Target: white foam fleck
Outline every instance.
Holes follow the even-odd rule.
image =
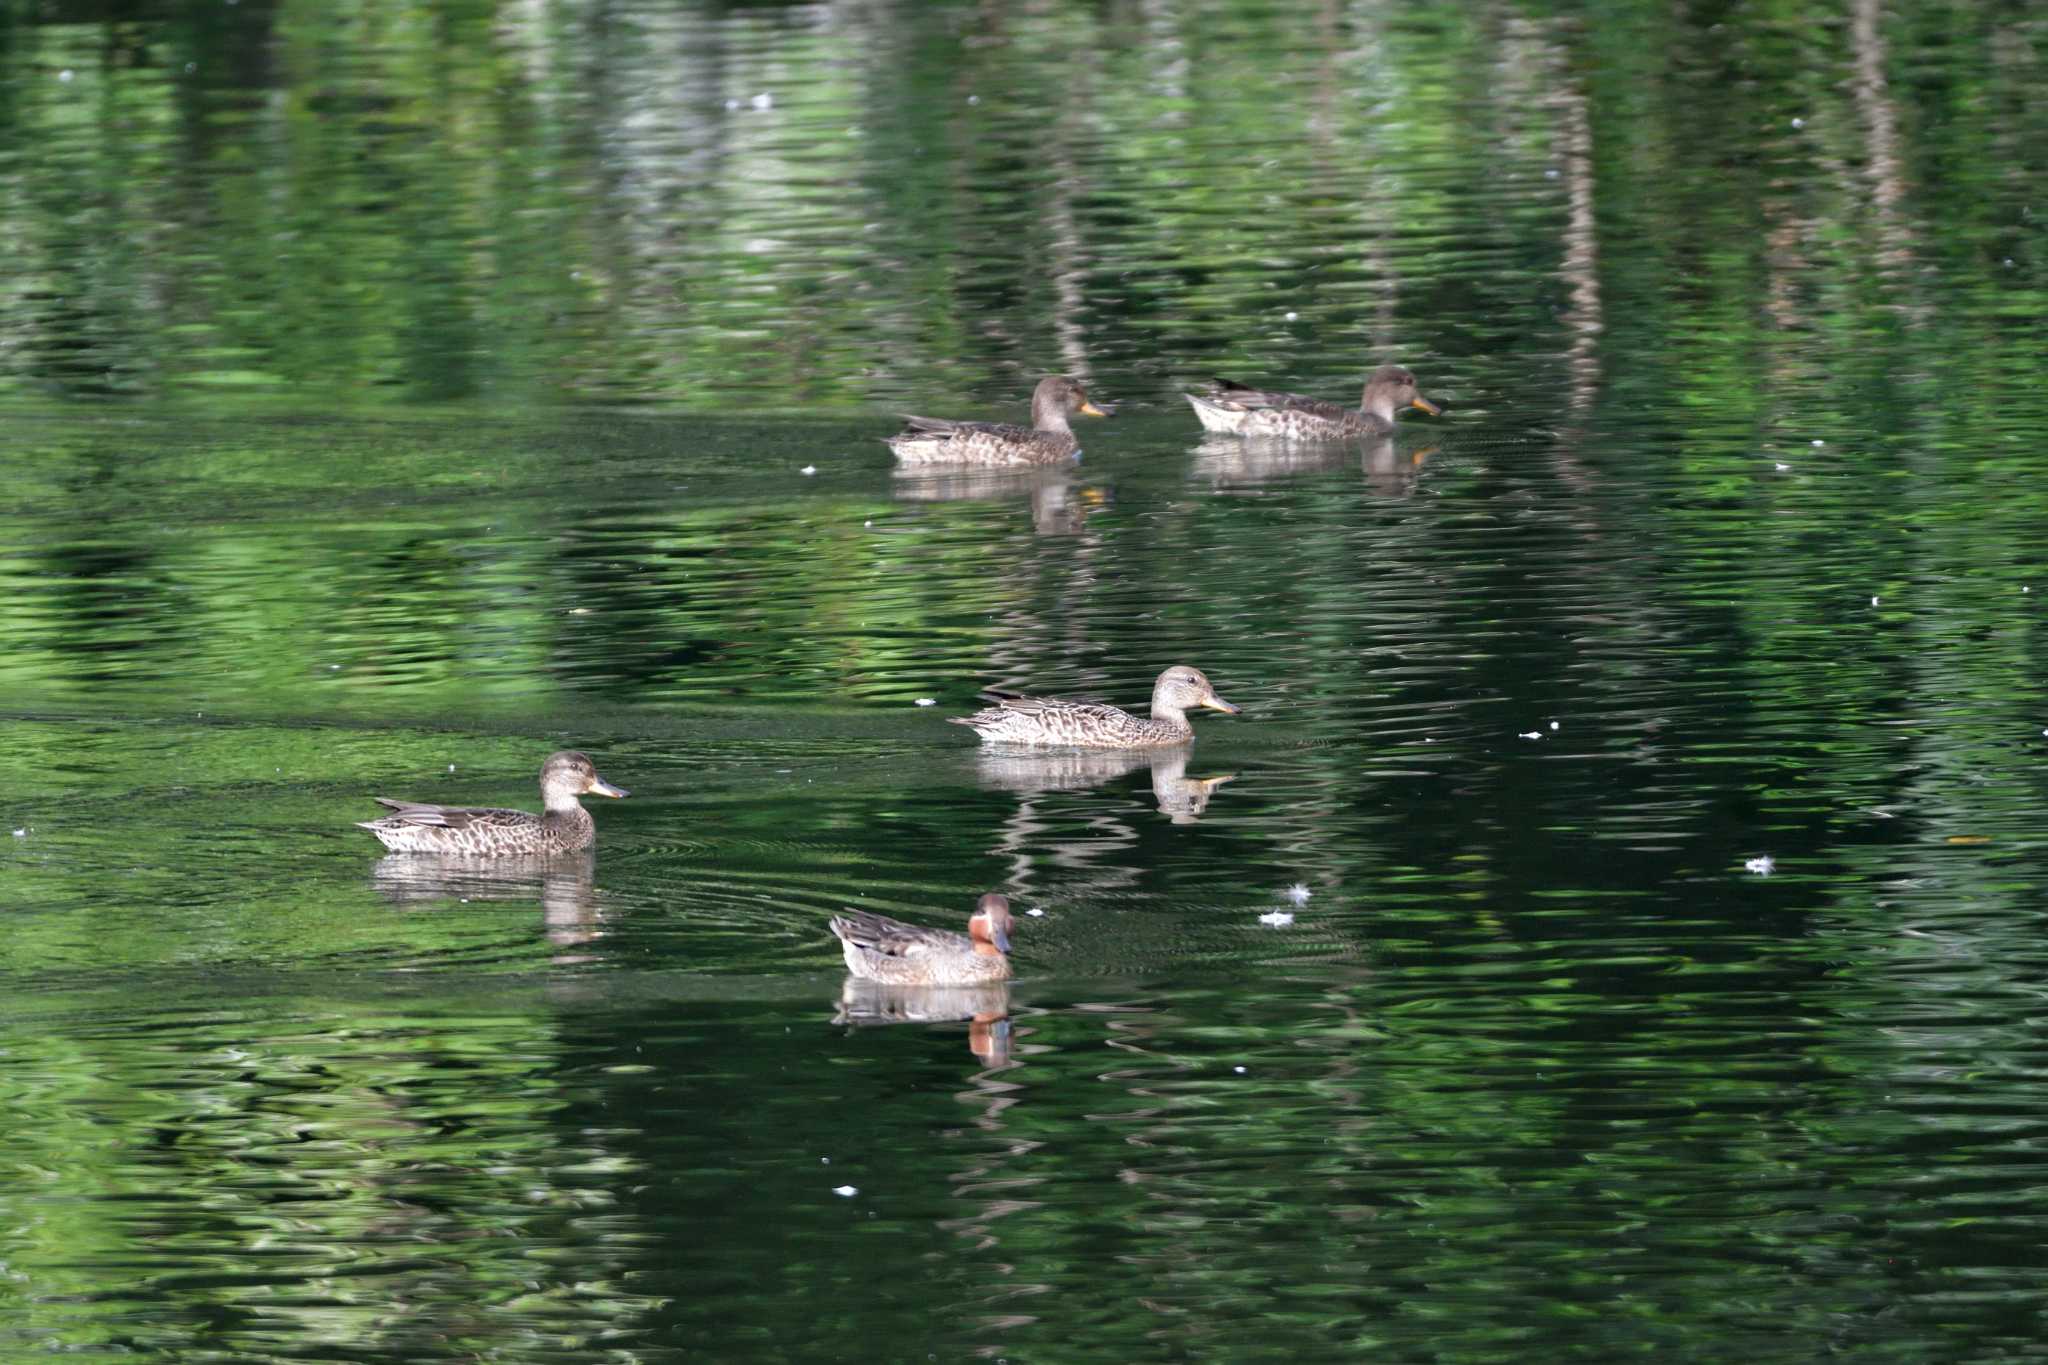
[[[1767,854],[1746,859],[1744,865],[1746,871],[1759,876],[1769,876],[1774,870],[1775,866],[1774,859]]]
[[[1294,923],[1296,917],[1293,913],[1285,911],[1273,911],[1261,915],[1258,919],[1260,923],[1276,927],[1285,927]]]

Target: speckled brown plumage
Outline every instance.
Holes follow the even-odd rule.
[[[372,799],[394,813],[375,820],[357,823],[394,851],[480,856],[549,856],[587,848],[595,838],[594,820],[576,799],[585,793],[624,798],[629,793],[602,780],[588,756],[576,751],[559,751],[548,758],[539,777],[545,810],[539,815],[508,808],[463,808],[377,797]]]
[[[1043,379],[1034,391],[1031,426],[906,416],[907,430],[885,441],[904,464],[971,464],[989,466],[1017,466],[1050,464],[1072,459],[1080,448],[1068,422],[1070,413],[1105,417],[1107,413],[1093,404],[1079,381],[1054,375]]]
[[[1331,439],[1386,435],[1394,431],[1396,410],[1411,406],[1434,415],[1441,411],[1438,405],[1418,393],[1414,374],[1402,366],[1381,366],[1368,378],[1358,409],[1298,394],[1263,390],[1222,378],[1214,379],[1215,389],[1208,395],[1185,394],[1205,429],[1248,436],[1298,440]]]
[[[1185,712],[1196,707],[1237,715],[1242,709],[1218,697],[1206,676],[1192,667],[1177,664],[1161,673],[1155,683],[1149,719],[1103,703],[1034,697],[994,691],[983,694],[997,703],[969,716],[948,718],[951,722],[972,727],[985,743],[1115,749],[1152,748],[1188,743],[1194,734]]]

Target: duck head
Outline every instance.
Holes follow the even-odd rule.
[[[1209,709],[1232,715],[1240,714],[1241,708],[1220,698],[1207,678],[1200,670],[1184,665],[1175,665],[1162,672],[1156,681],[1152,699],[1152,715],[1158,719],[1184,718],[1187,710],[1195,708]]]
[[[551,808],[558,808],[564,804],[574,804],[576,797],[586,793],[624,799],[628,792],[605,781],[598,773],[591,759],[581,751],[565,751],[554,752],[546,761],[541,772],[540,783],[545,802]]]
[[[1100,417],[1110,415],[1091,401],[1084,387],[1079,381],[1063,376],[1050,376],[1040,381],[1034,393],[1032,407],[1033,427],[1043,430],[1069,430],[1068,417],[1073,414]]]
[[[1378,367],[1367,380],[1361,403],[1361,409],[1392,422],[1398,409],[1413,407],[1435,416],[1442,412],[1439,405],[1420,395],[1414,374],[1405,367],[1391,364]]]
[[[1010,949],[1009,935],[1013,925],[1009,902],[1005,896],[992,892],[982,895],[969,922],[969,937],[975,941],[977,951],[984,951],[983,945],[1005,955]]]

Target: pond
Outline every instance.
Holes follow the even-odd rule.
[[[0,288],[0,731],[3,735],[0,1334],[9,1355],[353,1360],[1004,1359],[2020,1358],[2043,1336],[2048,664],[2048,242],[2048,23],[2025,9],[1480,5],[516,5],[384,10],[264,3],[114,18],[0,2],[0,228],[15,266]],[[360,829],[375,796],[534,808],[542,759],[580,747],[630,799],[594,802],[596,850],[536,864],[387,855]],[[1018,976],[997,1005],[876,1003],[848,985],[827,921],[847,906],[957,930],[984,890],[1011,897]],[[1242,714],[1199,716],[1193,747],[1149,756],[996,753],[953,724],[990,686],[1139,705],[1172,663],[1201,667]],[[1348,401],[1381,360],[1407,363],[1443,414],[1404,413],[1396,437],[1317,447],[1205,435],[1183,398],[1216,373]],[[905,412],[1017,420],[1053,371],[1116,407],[1071,466],[899,472],[882,442]]]

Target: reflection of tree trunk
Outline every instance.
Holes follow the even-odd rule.
[[[1569,206],[1561,273],[1570,287],[1570,304],[1562,320],[1572,334],[1569,354],[1570,378],[1569,405],[1574,416],[1582,416],[1592,405],[1600,377],[1598,341],[1604,325],[1598,275],[1598,239],[1594,197],[1595,178],[1587,97],[1575,84],[1566,83],[1552,96],[1561,114],[1559,135]]]
[[[1885,71],[1887,53],[1880,27],[1881,0],[1853,0],[1851,38],[1855,68],[1852,86],[1855,102],[1864,123],[1868,145],[1864,173],[1870,184],[1878,247],[1876,256],[1881,274],[1889,277],[1901,274],[1912,261],[1912,234],[1899,209],[1906,189],[1898,153],[1897,113],[1890,97]]]
[[[1051,191],[1049,213],[1052,256],[1048,271],[1054,291],[1053,325],[1057,347],[1065,373],[1087,385],[1093,384],[1081,316],[1085,300],[1082,284],[1082,245],[1073,212],[1074,173],[1071,158],[1063,153],[1056,160],[1057,177]]]

